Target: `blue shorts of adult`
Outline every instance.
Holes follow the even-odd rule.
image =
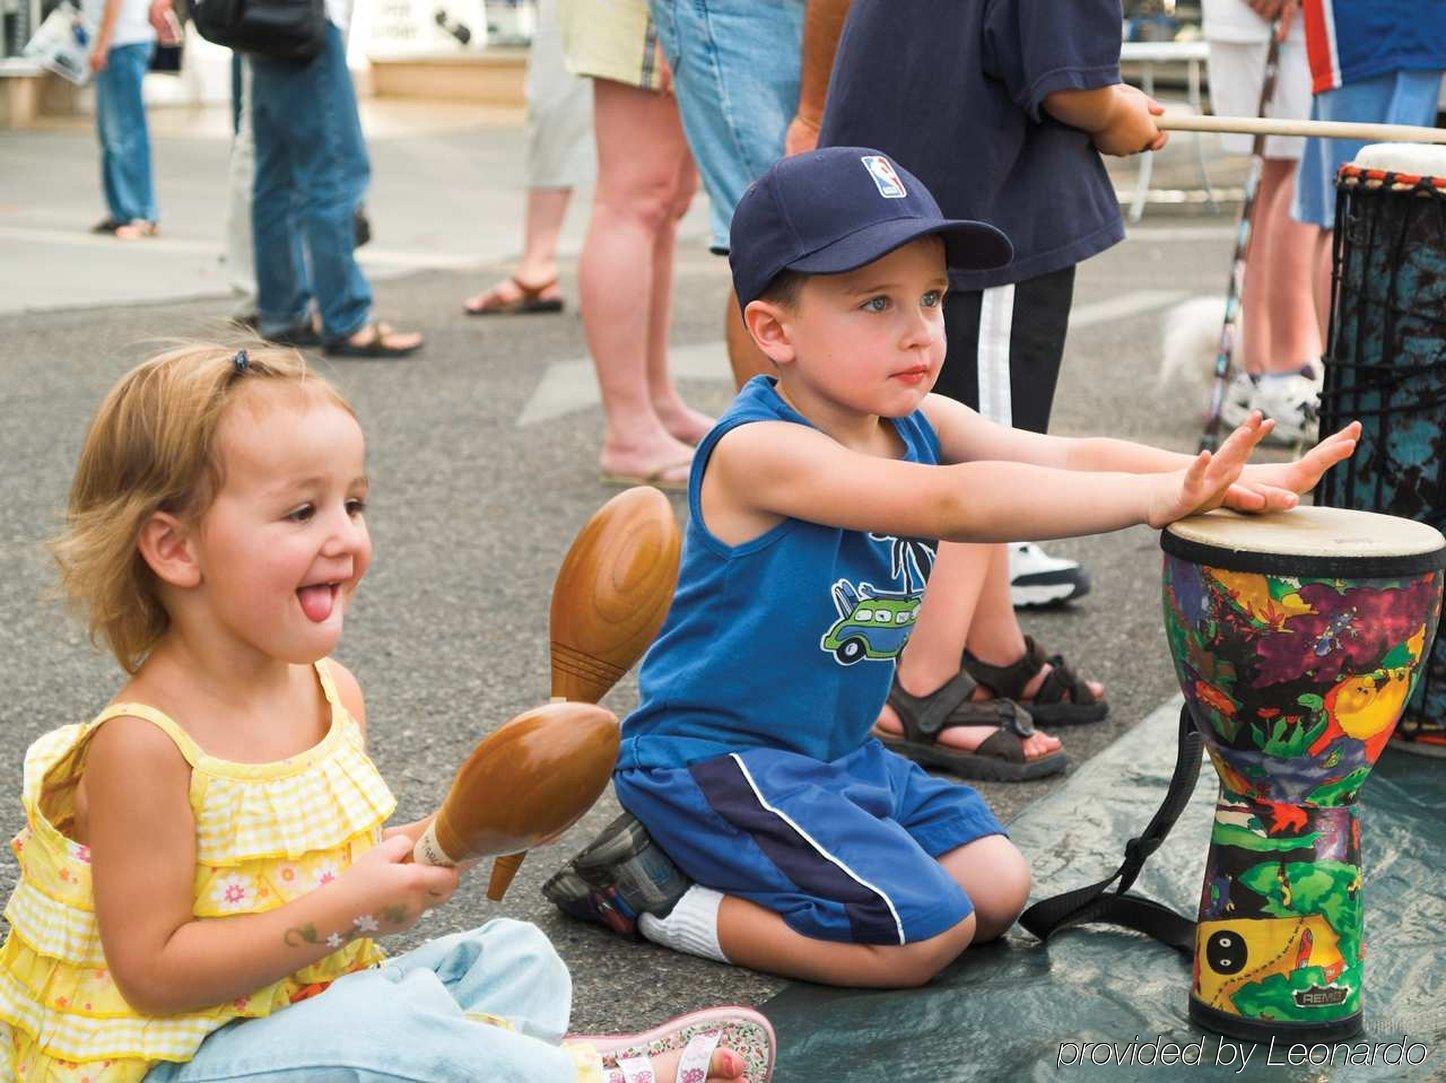
[[[660,47],[673,74],[674,88],[684,131],[710,202],[711,250],[726,255],[732,213],[747,186],[782,156],[786,130],[796,111],[799,90],[804,0],[649,0]]]
[[[249,1083],[300,1083],[309,1079],[355,1083],[459,1083],[476,1080],[508,1081],[573,1079],[591,1050],[561,1045],[570,1018],[571,976],[545,936],[534,925],[500,918],[477,929],[435,939],[376,968],[342,976],[320,994],[260,1018],[234,1021],[208,1036],[189,1063],[160,1063],[146,1077],[147,1083],[217,1083],[241,1079]]]
[[[968,786],[935,777],[871,739],[849,754],[829,763],[778,749],[753,748],[675,768],[640,768],[618,771],[613,778],[619,802],[638,818],[683,872],[701,885],[754,902],[781,915],[790,928],[810,938],[850,943],[905,944],[929,939],[959,924],[974,910],[970,898],[937,860],[953,849],[1004,830],[980,796]]]
[[[1349,84],[1316,95],[1311,117],[1318,120],[1435,126],[1441,71],[1400,71]],[[1334,228],[1337,172],[1341,166],[1353,160],[1367,141],[1310,138],[1306,143],[1299,169],[1291,213],[1294,220],[1328,230]]]

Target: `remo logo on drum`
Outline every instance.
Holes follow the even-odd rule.
[[[868,170],[881,195],[886,198],[900,199],[905,197],[906,191],[902,182],[889,159],[881,155],[862,156],[861,160]]]

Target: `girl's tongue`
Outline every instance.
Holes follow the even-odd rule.
[[[335,600],[335,588],[326,584],[319,584],[300,588],[297,592],[301,607],[307,618],[318,624],[328,619],[332,612]]]

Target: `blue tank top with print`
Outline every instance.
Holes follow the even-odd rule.
[[[618,768],[673,767],[748,748],[768,747],[829,761],[852,752],[864,742],[888,693],[897,657],[911,633],[934,556],[935,542],[864,533],[789,518],[746,544],[727,546],[706,529],[700,505],[701,480],[718,439],[738,426],[759,421],[809,422],[780,397],[771,378],[759,376],[749,382],[697,449],[689,485],[690,520],[686,528],[678,587],[663,629],[642,662],[639,706],[625,721]],[[938,462],[938,439],[927,419],[917,411],[893,422],[906,450],[903,460],[931,464]]]

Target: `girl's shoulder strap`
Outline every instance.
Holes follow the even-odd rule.
[[[139,718],[153,725],[164,733],[172,740],[187,763],[194,768],[205,758],[205,754],[196,743],[176,722],[159,710],[144,704],[133,702],[120,702],[109,706],[93,719],[88,728],[92,731],[111,719],[122,716]]]

